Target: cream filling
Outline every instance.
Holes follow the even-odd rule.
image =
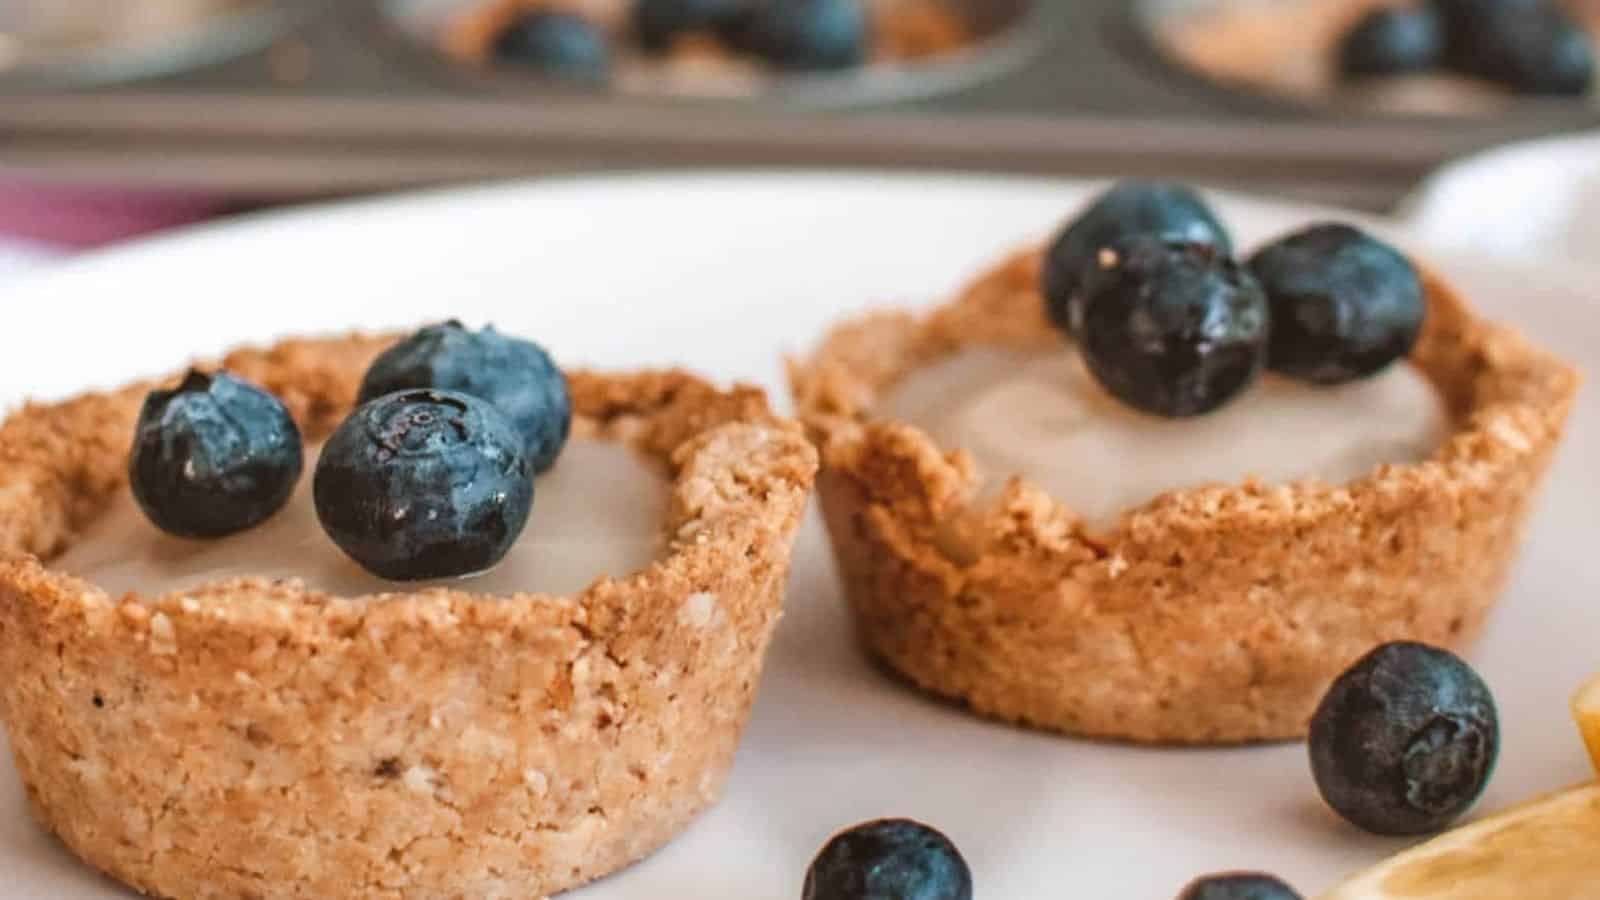
[[[485,573],[447,583],[465,590],[496,595],[530,592],[564,595],[580,591],[602,576],[625,577],[649,565],[662,552],[668,496],[667,480],[660,469],[630,447],[606,441],[573,439],[554,469],[537,480],[532,512],[527,527],[501,564]],[[126,490],[53,567],[81,577],[116,595],[134,591],[150,596],[184,590],[202,583],[239,576],[301,580],[310,588],[348,596],[412,590],[427,584],[390,582],[371,575],[343,554],[321,528],[314,509],[311,488],[317,450],[308,453],[306,471],[290,503],[269,521],[250,531],[218,540],[198,541],[170,537],[150,524]]]
[[[1439,394],[1411,365],[1397,365],[1375,378],[1333,388],[1312,387],[1269,375],[1216,413],[1177,421],[1142,414],[1116,401],[1093,380],[1076,352],[1025,355],[980,347],[912,372],[882,398],[878,412],[921,428],[946,451],[960,447],[971,453],[986,477],[991,494],[1015,474],[1046,490],[1099,530],[1114,524],[1121,514],[1171,490],[1217,483],[1236,484],[1253,477],[1272,484],[1311,478],[1338,484],[1365,475],[1381,464],[1419,461],[1432,453],[1448,433],[1448,419]]]

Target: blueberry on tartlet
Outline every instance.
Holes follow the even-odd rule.
[[[1381,645],[1336,680],[1313,717],[1309,745],[1313,772],[1319,790],[1330,807],[1358,827],[1382,835],[1416,835],[1440,831],[1466,812],[1482,793],[1492,773],[1499,750],[1498,711],[1488,688],[1468,664],[1448,651],[1409,641]]]
[[[891,819],[863,823],[837,835],[824,846],[808,868],[801,900],[972,900],[973,888],[969,867],[953,843],[943,833],[909,819]]]
[[[748,4],[746,0],[637,0],[632,9],[633,32],[641,47],[652,52],[661,52],[670,48],[674,40],[686,34],[699,33],[722,33],[733,26]]]
[[[1102,249],[1083,281],[1079,344],[1089,371],[1108,392],[1130,406],[1155,415],[1177,418],[1200,415],[1219,408],[1251,385],[1263,369],[1269,329],[1268,302],[1251,274],[1214,246],[1142,236],[1125,239]]]
[[[1444,54],[1444,32],[1438,12],[1433,7],[1421,6],[1414,8],[1380,8],[1368,13],[1342,39],[1339,49],[1339,69],[1345,76],[1358,77],[1412,73],[1431,69],[1441,62]]]
[[[1225,228],[1198,193],[1186,186],[1172,183],[1125,180],[1110,188],[1064,228],[1047,252],[1041,285],[1051,320],[1070,335],[1078,336],[1082,310],[1078,294],[1084,274],[1095,265],[1099,251],[1125,238],[1147,234],[1173,241],[1213,246],[1223,257],[1232,253],[1232,242]]]
[[[1593,37],[1570,15],[1554,3],[1511,0],[1496,2],[1453,0],[1441,4],[1448,35],[1448,63],[1462,73],[1493,81],[1524,95],[1577,96],[1589,93],[1594,82],[1595,68]]]
[[[545,74],[573,80],[596,81],[605,79],[610,66],[610,50],[606,37],[595,24],[582,16],[553,10],[534,10],[521,15],[497,35],[492,45],[493,57],[500,62],[535,69]]]
[[[315,508],[325,531],[346,554],[374,574],[393,581],[412,581],[468,575],[487,570],[500,561],[526,526],[534,497],[533,470],[525,439],[494,406],[469,394],[417,388],[385,395],[362,405],[336,429],[323,448],[313,482]]]
[[[1429,0],[1429,5],[1439,13],[1447,25],[1454,27],[1464,24],[1476,18],[1494,14],[1530,10],[1547,5],[1551,0]]]
[[[838,70],[857,66],[865,61],[870,35],[868,14],[862,0],[748,0],[746,8],[725,30],[725,37],[738,49],[758,57],[779,68],[800,71]]]
[[[1193,882],[1179,895],[1178,900],[1302,900],[1301,895],[1278,877],[1262,873],[1229,873],[1204,877]]]
[[[1419,274],[1410,261],[1396,249],[1352,227],[1340,224],[1321,224],[1303,230],[1262,248],[1248,263],[1271,303],[1272,331],[1268,357],[1269,368],[1296,379],[1330,385],[1372,376],[1409,354],[1420,333],[1426,310],[1425,294]]]
[[[192,370],[176,389],[152,391],[146,398],[137,423],[129,465],[130,491],[149,520],[164,531],[186,538],[216,538],[244,531],[268,519],[286,504],[304,468],[301,434],[284,405],[273,395],[225,372],[207,374]]]
[[[571,431],[571,404],[566,378],[543,348],[532,342],[500,334],[491,326],[473,333],[456,320],[426,327],[381,354],[368,369],[360,389],[358,402],[363,403],[396,391],[415,388],[433,388],[464,393],[484,399],[498,408],[525,437],[528,456],[537,474],[553,466]]]

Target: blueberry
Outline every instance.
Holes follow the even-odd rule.
[[[1509,11],[1528,10],[1546,6],[1551,0],[1432,0],[1431,7],[1440,13],[1448,23],[1453,23],[1474,17]]]
[[[192,370],[175,390],[153,390],[145,400],[136,427],[129,465],[130,490],[147,517],[160,529],[183,538],[213,538],[241,532],[265,521],[286,504],[303,470],[303,450],[300,432],[283,404],[272,395],[227,373],[205,374]]]
[[[1425,294],[1417,270],[1401,252],[1355,228],[1337,223],[1312,226],[1262,248],[1248,263],[1272,305],[1272,331],[1267,363],[1272,370],[1311,383],[1332,385],[1372,376],[1409,354],[1420,333],[1426,310]]]
[[[1063,229],[1049,250],[1044,265],[1042,286],[1051,320],[1065,332],[1077,337],[1083,313],[1077,295],[1083,275],[1094,265],[1100,250],[1122,239],[1138,235],[1153,235],[1173,240],[1215,246],[1223,255],[1232,254],[1232,242],[1224,227],[1198,194],[1184,185],[1126,179],[1105,192]]]
[[[1432,68],[1441,62],[1444,52],[1444,32],[1437,11],[1430,7],[1413,8],[1382,8],[1374,10],[1361,19],[1342,39],[1339,50],[1340,71],[1347,76],[1389,75],[1422,71]]]
[[[759,57],[780,68],[792,70],[836,70],[860,65],[866,58],[869,36],[868,16],[862,0],[751,0],[746,8],[725,31],[725,35],[736,48]]]
[[[412,388],[434,388],[463,392],[486,400],[498,407],[525,436],[535,473],[543,473],[553,466],[571,431],[571,403],[566,379],[542,347],[532,342],[502,335],[491,326],[475,333],[466,329],[456,320],[424,328],[380,355],[368,369],[360,389],[358,402],[363,403],[394,391]]]
[[[860,824],[835,836],[821,850],[808,869],[801,900],[970,900],[973,894],[971,872],[955,845],[940,831],[907,819],[887,819]]]
[[[1190,884],[1179,896],[1178,900],[1302,900],[1301,895],[1280,879],[1270,875],[1259,873],[1228,873],[1204,877]]]
[[[1441,831],[1473,805],[1488,782],[1498,755],[1499,729],[1496,707],[1488,688],[1470,666],[1452,653],[1417,643],[1399,642],[1379,646],[1336,680],[1313,716],[1309,745],[1313,772],[1321,795],[1334,810],[1358,827],[1381,835],[1415,835]]]
[[[1532,12],[1548,7],[1552,0],[1428,0],[1427,7],[1436,13],[1443,29],[1447,48],[1458,45],[1469,32],[1480,28],[1494,16]]]
[[[1514,91],[1529,95],[1578,96],[1590,92],[1595,75],[1594,44],[1589,34],[1571,16],[1553,4],[1464,2],[1459,0],[1444,7],[1449,36],[1449,60],[1452,67],[1463,73],[1496,82]]]
[[[606,38],[595,24],[579,15],[548,10],[535,10],[519,17],[498,34],[493,43],[493,54],[497,60],[536,69],[546,74],[576,80],[598,81],[605,79],[610,63],[610,52]]]
[[[637,0],[633,8],[633,28],[640,45],[651,52],[667,51],[675,39],[684,34],[699,32],[719,33],[733,26],[745,7],[747,0]]]
[[[389,394],[362,405],[336,429],[323,448],[313,482],[314,505],[325,531],[348,555],[372,573],[391,580],[411,581],[458,576],[484,571],[500,561],[526,525],[533,499],[532,469],[521,434],[495,407],[480,399],[461,393],[429,389],[412,389]]]
[[[1160,416],[1183,417],[1203,414],[1218,408],[1254,382],[1264,366],[1269,320],[1266,298],[1250,274],[1211,245],[1165,241],[1150,235],[1127,238],[1102,250],[1098,261],[1083,280],[1080,346],[1090,372],[1113,395],[1134,408]]]

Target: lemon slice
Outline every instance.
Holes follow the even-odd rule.
[[[1598,773],[1600,773],[1600,676],[1596,676],[1580,689],[1573,701],[1573,712],[1588,747],[1589,753]]]
[[[1322,900],[1586,900],[1600,896],[1600,784],[1591,784],[1539,800],[1450,832],[1392,858],[1323,896]]]

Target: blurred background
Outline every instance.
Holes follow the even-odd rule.
[[[1544,146],[1495,155],[1462,169],[1473,177],[1428,179],[1450,162],[1508,143],[1584,131],[1596,123],[1594,52],[1600,9],[1596,0],[400,0],[0,0],[0,270],[188,222],[274,205],[415,186],[520,176],[699,167],[884,167],[1089,176],[1142,173],[1368,210],[1420,215],[1441,240],[1550,247],[1550,240],[1525,228],[1513,236],[1503,224],[1596,222],[1574,185],[1600,166],[1600,146],[1579,138],[1558,142],[1559,174]]]

